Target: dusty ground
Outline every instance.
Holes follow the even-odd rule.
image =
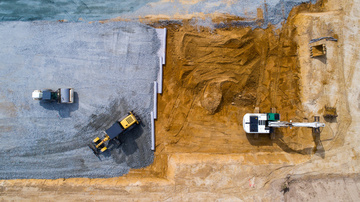
[[[360,43],[357,39],[359,32],[359,1],[329,1],[314,7],[304,5],[293,10],[287,22],[280,31],[270,27],[266,30],[241,28],[228,28],[211,30],[201,27],[193,27],[184,22],[183,26],[172,24],[168,26],[167,63],[164,69],[164,93],[159,98],[159,117],[156,123],[157,146],[154,163],[148,168],[132,171],[125,177],[105,179],[11,180],[1,182],[1,198],[7,200],[31,199],[64,200],[85,199],[102,200],[106,199],[148,201],[160,200],[167,201],[222,200],[226,201],[255,200],[275,201],[282,200],[329,200],[336,199],[340,201],[359,200],[358,176],[359,170],[359,140],[358,136],[360,115],[359,84],[356,79],[360,72],[356,67],[359,62],[357,54]],[[276,134],[276,139],[272,142],[265,134],[256,140],[244,133],[240,124],[244,113],[251,111],[258,105],[263,112],[268,112],[271,107],[276,107],[281,114],[283,120],[312,121],[313,115],[322,115],[325,104],[336,108],[339,116],[334,120],[329,121],[320,119],[328,125],[323,129],[320,137],[314,137],[309,129],[283,129]],[[339,42],[326,41],[328,50],[326,58],[314,59],[310,58],[309,39],[333,35]],[[281,192],[287,175],[289,175],[288,192]],[[332,193],[334,197],[330,198],[328,193]]]

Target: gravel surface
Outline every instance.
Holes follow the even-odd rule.
[[[156,54],[160,44],[154,29],[145,25],[134,23],[120,22],[103,24],[95,23],[16,22],[1,22],[0,27],[0,135],[0,179],[31,178],[51,179],[56,178],[85,177],[94,178],[120,176],[128,172],[130,168],[139,168],[151,165],[154,155],[150,148],[151,144],[150,129],[150,112],[153,107],[153,82],[156,78],[159,60]],[[123,116],[131,109],[142,118],[142,124],[129,131],[120,138],[124,143],[120,146],[114,148],[97,158],[87,146],[90,141],[97,136],[102,137],[102,132]],[[73,87],[75,92],[75,103],[71,104],[48,103],[32,100],[31,94],[34,89],[56,89],[65,87]]]

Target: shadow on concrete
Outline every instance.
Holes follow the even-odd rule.
[[[70,116],[71,112],[78,110],[79,106],[79,100],[78,93],[76,92],[74,92],[74,103],[68,104],[62,104],[55,102],[53,102],[45,101],[41,100],[39,105],[48,110],[54,110],[58,111],[60,117],[65,118],[71,117]]]

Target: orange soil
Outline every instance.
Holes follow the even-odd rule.
[[[154,163],[148,168],[130,171],[129,176],[147,176],[166,177],[170,155],[190,153],[195,156],[202,156],[196,154],[254,154],[258,152],[269,152],[267,162],[277,161],[280,156],[276,153],[283,152],[294,154],[293,157],[284,161],[302,162],[315,152],[316,147],[311,129],[282,129],[276,130],[276,140],[270,140],[269,135],[260,135],[259,139],[254,139],[253,135],[246,134],[242,127],[242,118],[245,113],[253,112],[255,107],[259,107],[261,112],[270,112],[270,108],[276,108],[284,121],[312,121],[313,117],[305,117],[300,99],[300,71],[297,56],[297,45],[294,39],[296,28],[293,24],[293,17],[303,10],[313,10],[322,6],[320,5],[312,6],[304,4],[298,7],[291,12],[288,20],[281,31],[270,27],[266,29],[257,29],[233,27],[214,29],[191,25],[190,21],[184,20],[181,25],[175,23],[165,26],[168,30],[166,64],[164,68],[164,85],[163,94],[158,97],[158,119],[156,123],[156,150]]]

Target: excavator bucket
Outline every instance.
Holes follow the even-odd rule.
[[[321,44],[319,45],[314,45],[310,46],[310,56],[313,57],[317,57],[326,55],[326,46],[325,44]]]

